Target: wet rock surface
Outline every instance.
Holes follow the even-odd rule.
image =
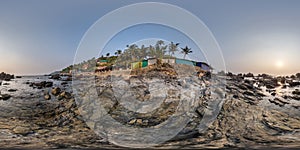
[[[185,127],[172,139],[158,146],[152,147],[156,149],[175,148],[189,148],[193,149],[202,148],[275,148],[300,148],[300,119],[299,86],[292,86],[288,83],[290,79],[286,78],[282,84],[275,83],[275,78],[265,75],[255,76],[251,74],[221,76],[222,80],[193,77],[184,78],[179,76],[172,68],[161,68],[158,73],[150,72],[140,76],[133,76],[129,78],[124,78],[116,76],[96,76],[96,95],[98,99],[91,101],[84,100],[80,101],[76,100],[74,93],[88,94],[87,89],[93,87],[89,84],[83,84],[81,91],[71,91],[70,82],[64,83],[51,81],[52,85],[45,86],[43,81],[33,81],[24,77],[15,80],[23,80],[18,83],[34,91],[26,91],[13,87],[14,83],[3,88],[0,94],[0,148],[40,149],[50,149],[54,148],[65,149],[106,148],[123,148],[109,142],[104,135],[97,135],[92,127],[97,125],[97,111],[83,107],[81,103],[89,103],[93,102],[93,106],[103,106],[108,115],[126,127],[147,128],[161,124],[176,112],[179,105],[179,99],[190,96],[185,89],[192,89],[199,90],[199,94],[193,103],[193,109],[188,110],[190,119]],[[220,111],[206,130],[199,131],[199,126],[207,112],[208,102],[216,98],[215,96],[225,94],[226,96]],[[42,83],[41,88],[32,88],[30,83]],[[224,79],[226,82],[224,88],[210,88],[214,85],[224,85]],[[136,103],[130,102],[133,94]],[[18,89],[14,92],[8,92],[9,89]],[[158,99],[165,99],[161,104]],[[150,107],[139,107],[143,104]],[[155,104],[149,102],[157,101]],[[30,84],[26,84],[27,79]],[[70,85],[65,87],[62,85]]]

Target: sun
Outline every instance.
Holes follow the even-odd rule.
[[[283,61],[279,60],[275,62],[277,63],[275,64],[277,68],[282,68],[284,65]]]

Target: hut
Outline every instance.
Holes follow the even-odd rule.
[[[131,69],[135,69],[142,68],[142,62],[135,62],[131,63]]]
[[[132,63],[131,64],[131,69],[133,69],[142,68],[143,64],[142,62],[134,62]]]
[[[98,60],[97,64],[100,66],[106,65],[108,62],[108,60],[102,59],[100,60]]]
[[[100,62],[106,62],[107,64],[108,60],[104,59],[100,59],[100,60],[97,61]]]
[[[213,68],[211,66],[204,62],[196,62],[196,66],[200,67],[202,70],[208,71],[212,71]]]
[[[142,63],[142,68],[149,66],[148,65],[148,60],[144,60],[140,63]]]
[[[155,58],[150,58],[146,61],[148,61],[148,66],[153,65],[157,63],[157,59]]]
[[[135,62],[131,63],[131,69],[143,68],[148,66],[148,60],[143,60],[139,62]]]
[[[176,64],[181,64],[190,65],[194,66],[194,62],[193,61],[184,59],[180,59],[176,58],[175,61]]]
[[[163,60],[162,58],[162,63],[164,63],[175,64],[176,63],[175,59],[171,58],[164,58]]]

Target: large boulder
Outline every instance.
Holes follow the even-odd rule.
[[[30,84],[30,87],[36,88],[40,89],[48,87],[52,87],[53,86],[53,82],[49,81],[43,81],[39,82],[34,82],[32,83],[26,82],[26,84]]]
[[[251,73],[246,73],[248,74],[244,74],[244,77],[253,77],[255,76]]]
[[[50,79],[59,80],[61,79],[60,74],[54,74],[50,76]]]
[[[273,78],[271,79],[265,79],[262,81],[263,83],[266,87],[266,88],[271,89],[273,89],[281,85],[278,84],[278,82],[277,78]]]
[[[300,95],[300,90],[296,89],[296,90],[291,93],[295,95]]]
[[[300,82],[298,81],[293,81],[295,82],[291,82],[289,83],[290,87],[295,87],[300,85]]]
[[[0,80],[11,81],[9,80],[14,79],[14,75],[7,74],[3,72],[1,73],[0,74]]]

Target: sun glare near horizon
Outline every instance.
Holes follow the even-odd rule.
[[[276,67],[280,69],[281,68],[285,65],[284,64],[282,60],[277,60],[275,64]]]

